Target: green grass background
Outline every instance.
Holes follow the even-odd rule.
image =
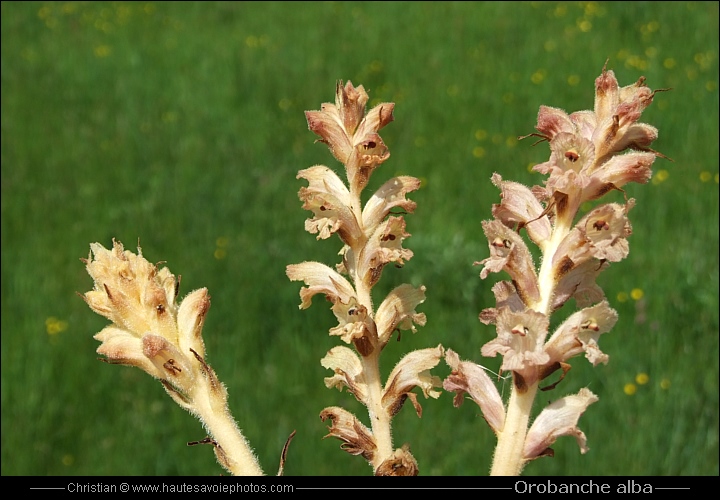
[[[414,257],[401,270],[389,266],[373,293],[377,304],[392,287],[403,282],[427,286],[427,325],[391,344],[381,358],[387,375],[403,352],[442,344],[496,371],[500,359],[482,359],[479,349],[495,332],[477,321],[479,311],[494,304],[490,288],[501,276],[482,281],[472,263],[489,255],[480,225],[500,196],[489,180],[493,172],[532,185],[543,180],[527,166],[547,160],[548,146],[515,139],[532,131],[541,103],[572,111],[593,107],[593,83],[607,60],[623,86],[645,75],[651,88],[666,88],[641,118],[661,131],[654,147],[674,160],[657,159],[651,184],[627,186],[627,195],[636,198],[630,256],[601,275],[599,281],[621,319],[601,343],[611,363],[594,369],[581,357],[557,390],[540,395],[540,404],[587,386],[601,398],[580,420],[591,450],[583,457],[571,437],[557,440],[555,457],[534,461],[524,471],[529,475],[718,475],[718,2],[442,3],[318,3],[2,2],[2,475],[213,475],[223,472],[209,448],[185,446],[205,435],[199,423],[169,400],[160,384],[139,370],[99,363],[93,335],[107,324],[76,295],[93,286],[79,259],[88,256],[91,241],[109,246],[115,237],[134,250],[139,242],[148,261],[163,261],[182,278],[181,294],[207,286],[213,299],[205,330],[208,360],[229,389],[231,409],[268,473],[275,474],[284,440],[297,429],[285,471],[291,475],[366,475],[372,472],[363,459],[343,453],[317,416],[325,406],[341,405],[368,417],[350,394],[324,388],[320,358],[340,340],[327,335],[335,320],[324,300],[298,311],[300,284],[286,279],[285,265],[311,259],[336,264],[339,239],[319,241],[304,231],[296,171],[318,163],[341,168],[307,128],[303,112],[333,100],[336,79],[351,80],[369,90],[371,102],[395,101],[395,121],[381,132],[393,156],[375,172],[367,193],[395,174],[421,177],[424,187],[410,196],[419,206],[406,220]],[[408,404],[394,420],[395,445],[410,443],[423,475],[486,475],[495,440],[472,401],[455,410],[447,392],[437,400],[424,401],[421,420]],[[443,378],[450,370],[443,363],[434,371]]]

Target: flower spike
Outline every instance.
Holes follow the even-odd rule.
[[[482,323],[496,325],[497,336],[481,347],[482,356],[503,356],[501,371],[512,375],[512,393],[504,405],[481,367],[463,361],[450,349],[445,358],[453,372],[444,382],[445,389],[456,393],[455,406],[462,402],[461,395],[466,393],[481,406],[485,417],[498,438],[491,475],[518,475],[529,460],[553,454],[550,445],[561,435],[575,436],[583,454],[587,451],[586,437],[576,425],[580,415],[598,398],[585,388],[550,405],[530,424],[530,412],[538,389],[553,390],[570,371],[570,358],[583,354],[594,366],[607,363],[610,357],[599,348],[599,336],[610,331],[617,321],[617,314],[609,305],[596,279],[601,271],[627,257],[632,229],[628,216],[636,201],[625,197],[625,204],[614,203],[598,204],[583,216],[579,216],[580,205],[599,199],[611,191],[620,191],[629,182],[645,183],[651,178],[651,167],[657,156],[665,157],[649,148],[658,135],[656,127],[639,122],[642,113],[657,93],[646,86],[644,77],[631,85],[620,87],[613,72],[604,68],[595,82],[594,110],[567,113],[559,108],[540,106],[535,134],[529,134],[549,142],[550,158],[532,169],[547,176],[543,186],[526,187],[493,174],[491,182],[501,190],[501,202],[492,207],[493,220],[483,221],[482,226],[489,245],[490,256],[476,263],[483,266],[480,276],[484,280],[491,273],[505,272],[511,280],[496,283],[493,289],[497,305],[482,310],[479,318]],[[549,336],[550,316],[571,299],[579,310],[571,315]],[[523,235],[536,245],[541,255],[541,264],[537,268]],[[538,384],[560,369],[559,380],[539,388]]]
[[[429,374],[429,370],[437,365],[444,352],[442,346],[411,352],[400,361],[383,385],[380,375],[379,357],[394,332],[408,329],[414,332],[427,321],[424,314],[414,309],[425,300],[425,286],[398,285],[375,311],[371,291],[378,282],[386,265],[393,262],[399,268],[413,256],[413,252],[402,245],[408,237],[405,218],[392,210],[396,208],[411,214],[417,205],[405,195],[420,188],[420,180],[409,176],[397,176],[385,182],[363,206],[361,194],[374,170],[388,159],[390,154],[378,131],[393,120],[394,103],[382,103],[365,112],[368,95],[363,87],[337,82],[335,104],[323,103],[319,111],[306,111],[308,126],[328,146],[334,157],[344,165],[348,184],[328,167],[319,165],[300,171],[297,176],[308,181],[308,186],[300,188],[299,195],[305,209],[312,211],[314,216],[306,221],[305,229],[322,240],[336,233],[342,242],[341,261],[334,270],[323,264],[311,262],[286,266],[287,276],[292,280],[303,280],[308,286],[300,291],[302,308],[309,307],[313,294],[322,293],[332,302],[332,310],[339,323],[328,332],[354,348],[342,346],[331,349],[320,363],[335,374],[324,379],[327,387],[346,388],[368,409],[371,424],[370,429],[344,409],[333,407],[324,409],[320,418],[332,421],[329,435],[343,440],[343,449],[368,460],[377,475],[414,475],[418,473],[417,463],[407,447],[392,450],[391,420],[409,398],[420,417],[422,409],[412,388],[419,387],[425,397],[439,397],[440,379]]]

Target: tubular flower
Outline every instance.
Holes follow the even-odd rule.
[[[422,416],[422,409],[415,394],[409,391],[416,387],[420,388],[426,398],[430,397],[437,399],[441,392],[434,388],[442,386],[440,379],[430,374],[429,370],[438,364],[444,353],[443,347],[439,345],[435,348],[430,348],[413,351],[404,356],[398,363],[389,376],[382,395],[382,403],[389,416],[394,416],[400,410],[406,399],[410,398],[418,416]]]
[[[607,364],[609,357],[600,350],[597,343],[600,335],[609,332],[617,321],[618,315],[605,300],[595,306],[586,308],[572,314],[555,332],[545,345],[545,352],[550,356],[550,363],[562,362],[583,352],[588,360],[594,365],[600,363]]]
[[[541,245],[548,240],[551,232],[551,224],[540,202],[529,188],[520,183],[509,181],[503,181],[501,176],[495,172],[492,177],[492,181],[501,191],[501,203],[493,205],[492,211],[493,217],[512,229],[519,229],[525,228],[534,243]]]
[[[319,293],[323,293],[334,303],[340,302],[344,304],[349,304],[352,299],[356,299],[354,290],[351,284],[343,277],[338,273],[322,263],[314,262],[307,262],[299,264],[289,265],[286,268],[286,273],[289,279],[294,281],[303,280],[308,286],[301,289],[300,293],[301,299],[301,303],[299,307],[302,309],[309,307],[313,296]]]
[[[298,172],[297,178],[303,178],[309,181],[309,186],[301,188],[299,192],[299,197],[304,203],[302,208],[312,211],[316,217],[306,220],[305,229],[312,234],[318,234],[317,239],[325,239],[338,232],[342,240],[349,244],[359,239],[362,235],[362,231],[353,211],[350,194],[343,182],[332,170],[324,166],[316,166]]]
[[[352,350],[343,346],[337,346],[330,350],[327,354],[321,361],[322,366],[335,372],[334,376],[325,378],[325,385],[329,388],[336,387],[339,391],[345,386],[355,396],[357,400],[364,403],[367,399],[367,382],[364,376],[362,362]]]
[[[506,271],[512,278],[518,294],[525,304],[530,305],[538,301],[540,297],[539,287],[532,257],[524,240],[514,231],[506,226],[500,220],[491,220],[482,223],[485,234],[488,239],[490,251],[490,257],[474,264],[477,265],[485,265],[480,275],[482,279],[486,278],[490,272]]]
[[[362,455],[367,461],[372,461],[377,450],[376,442],[371,431],[358,420],[354,415],[340,407],[328,407],[321,412],[320,417],[322,421],[330,420],[329,434],[324,437],[335,437],[343,441],[341,448],[352,455]]]
[[[403,284],[392,290],[378,308],[375,318],[379,342],[383,346],[387,343],[395,330],[411,330],[414,334],[416,330],[415,325],[424,326],[426,322],[426,314],[415,312],[415,307],[424,302],[425,298],[425,286],[415,288],[407,284]]]
[[[501,308],[496,318],[497,338],[485,344],[481,350],[483,356],[490,357],[500,354],[504,357],[501,370],[514,372],[522,376],[526,384],[529,385],[538,380],[538,370],[550,360],[549,356],[543,348],[549,325],[549,320],[545,315],[529,309],[519,312],[513,312],[506,308]]]
[[[407,213],[412,213],[416,207],[416,202],[404,198],[407,193],[417,190],[420,186],[420,182],[417,178],[406,176],[399,176],[390,179],[375,192],[368,201],[363,209],[362,214],[363,227],[367,230],[374,230],[389,213],[391,209],[398,207]]]

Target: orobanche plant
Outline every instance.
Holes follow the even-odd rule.
[[[321,240],[337,234],[343,244],[335,267],[311,261],[286,266],[288,278],[306,283],[300,290],[301,308],[308,308],[315,294],[326,296],[339,323],[329,331],[344,343],[327,351],[320,363],[332,373],[323,381],[328,388],[346,389],[367,408],[367,419],[334,405],[319,413],[329,426],[329,436],[339,438],[345,451],[365,458],[376,475],[418,475],[419,467],[408,446],[393,447],[391,421],[408,399],[419,416],[423,413],[415,388],[425,397],[438,398],[443,389],[454,394],[454,404],[459,407],[468,395],[477,405],[498,439],[491,471],[492,475],[518,475],[530,460],[554,454],[550,447],[559,436],[574,436],[583,454],[587,451],[586,436],[577,426],[581,414],[599,398],[588,389],[560,398],[543,409],[531,423],[531,412],[538,390],[551,390],[568,374],[570,358],[582,354],[594,365],[609,361],[598,345],[599,337],[613,327],[618,318],[595,280],[602,270],[628,256],[629,212],[636,201],[599,204],[581,216],[580,207],[632,182],[647,183],[657,153],[650,148],[658,130],[637,120],[656,94],[640,80],[620,88],[613,72],[604,68],[595,82],[595,110],[568,113],[556,108],[541,106],[534,136],[550,144],[550,158],[533,169],[548,176],[543,186],[527,187],[494,174],[491,179],[501,192],[500,203],[492,206],[493,219],[482,223],[491,254],[481,262],[481,278],[503,270],[511,279],[494,284],[495,305],[480,312],[481,322],[496,325],[497,337],[481,347],[482,356],[503,356],[501,371],[512,375],[512,391],[506,403],[484,368],[439,345],[406,353],[383,382],[380,372],[380,353],[394,334],[426,324],[425,314],[415,310],[425,299],[425,286],[399,285],[376,305],[371,292],[387,264],[403,265],[414,254],[401,246],[408,233],[403,215],[411,213],[417,205],[405,196],[420,187],[420,180],[404,175],[389,179],[363,203],[361,196],[373,172],[391,156],[378,131],[393,120],[394,103],[382,103],[367,111],[368,92],[350,82],[337,84],[334,104],[323,104],[320,111],[305,112],[309,127],[345,167],[346,181],[326,166],[318,165],[300,171],[297,176],[309,183],[298,192],[304,208],[313,213],[304,228]],[[159,380],[172,399],[202,421],[219,463],[230,473],[240,475],[264,474],[255,455],[227,408],[227,391],[205,359],[202,329],[210,303],[207,289],[194,290],[178,304],[179,281],[166,267],[159,268],[114,240],[110,250],[95,242],[85,262],[95,288],[82,296],[91,309],[113,322],[94,337],[102,343],[98,351],[108,363],[137,366]],[[551,333],[549,329],[551,315],[572,298],[578,308]],[[429,373],[443,358],[452,371],[444,381]],[[527,245],[536,244],[542,257],[537,266]],[[551,374],[560,371],[559,381],[539,387]],[[283,473],[287,445],[281,453],[279,474]]]

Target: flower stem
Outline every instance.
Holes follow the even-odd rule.
[[[535,383],[522,393],[514,385],[507,409],[505,424],[502,431],[498,435],[498,441],[490,474],[494,476],[514,476],[520,474],[525,464],[523,457],[523,450],[532,406],[537,392],[538,384]]]
[[[367,408],[371,424],[372,431],[376,441],[377,451],[374,456],[372,461],[373,469],[376,470],[385,460],[391,456],[393,452],[390,416],[382,405],[382,386],[379,368],[379,350],[376,350],[367,357],[362,357],[363,368],[368,386]]]
[[[205,378],[199,377],[202,382],[197,384],[193,395],[194,411],[216,444],[216,455],[220,464],[235,476],[259,476],[263,475],[262,469],[248,442],[232,417],[225,402],[218,406],[217,392]]]

